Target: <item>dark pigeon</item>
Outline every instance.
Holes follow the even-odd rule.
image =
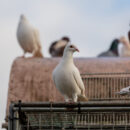
[[[112,40],[114,41],[112,42],[110,47],[109,50],[106,51],[101,53],[101,54],[98,55],[98,57],[114,57],[119,56],[118,50],[119,40],[118,39],[114,39],[116,40]]]
[[[62,57],[63,56],[63,51],[64,51],[64,49],[67,43],[71,40],[68,37],[62,37],[62,39],[60,39],[59,41],[56,41],[51,44],[50,48],[49,48],[49,52],[52,57]],[[57,47],[58,44],[60,44],[59,46],[61,47]],[[64,44],[63,43],[64,43]],[[63,44],[63,45],[62,45]]]

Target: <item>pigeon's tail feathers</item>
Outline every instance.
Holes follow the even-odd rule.
[[[34,53],[34,57],[39,57],[43,58],[43,55],[41,51],[39,50]]]
[[[78,102],[87,102],[88,100],[88,98],[87,97],[82,95],[78,95]]]
[[[115,92],[115,94],[120,94],[120,92]]]

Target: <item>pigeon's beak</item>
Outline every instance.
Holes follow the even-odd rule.
[[[78,53],[79,51],[79,50],[76,46],[72,45],[69,47],[72,48],[73,52],[77,51]]]
[[[75,47],[75,51],[79,52],[79,49]]]

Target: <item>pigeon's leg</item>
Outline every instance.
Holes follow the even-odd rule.
[[[69,100],[68,96],[64,95],[65,101],[66,102],[67,102],[68,104]]]
[[[69,104],[70,106],[71,107],[67,107],[67,110],[72,110],[73,108],[71,106],[74,102],[72,102],[68,96],[64,95],[65,100],[65,104]]]
[[[77,94],[73,94],[72,97],[73,102],[77,102],[77,97],[78,99]]]

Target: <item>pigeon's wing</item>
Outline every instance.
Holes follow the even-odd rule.
[[[76,83],[79,88],[80,88],[82,96],[83,95],[85,95],[85,88],[82,80],[79,72],[77,68],[75,68],[73,72],[73,76]]]
[[[39,31],[36,29],[34,29],[33,34],[34,32],[35,41],[37,45],[39,51],[41,49],[41,45],[40,40]]]
[[[105,52],[104,52],[98,55],[98,57],[110,57],[117,56],[111,51],[107,51]]]
[[[99,54],[98,57],[102,57],[106,56],[107,52],[103,52]]]

